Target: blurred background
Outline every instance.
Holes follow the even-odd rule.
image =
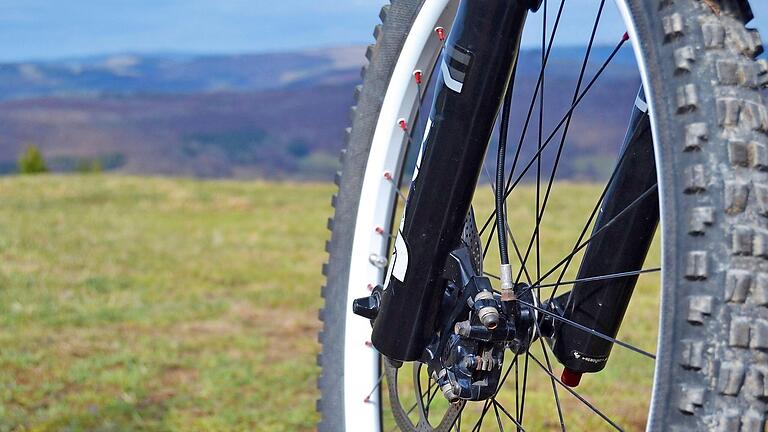
[[[0,0],[0,431],[35,430],[264,430],[285,431],[312,430],[317,417],[314,411],[320,273],[333,178],[353,93],[381,4],[380,0],[222,0],[73,0],[65,2]],[[614,100],[632,98],[639,84],[631,49],[624,49],[602,79],[610,83],[586,98],[574,126],[558,180],[589,182],[607,178],[632,106],[615,107]],[[590,29],[582,25],[563,26],[550,68],[549,95],[568,93],[573,83],[564,78],[580,65]],[[626,30],[611,6],[600,27],[592,66],[598,66]],[[521,62],[517,86],[532,88],[538,75],[538,61]],[[520,58],[539,59],[539,39],[527,33]],[[768,5],[752,0],[757,26],[768,35]],[[578,6],[588,0],[578,0],[565,12],[574,18],[594,12]]]
[[[50,2],[42,0],[0,1],[0,173],[14,173],[20,153],[32,144],[41,150],[50,171],[69,172],[93,169],[131,173],[216,178],[329,179],[335,170],[354,86],[360,83],[359,71],[381,6],[378,0],[281,1],[134,0]],[[612,91],[634,93],[638,81],[631,49],[621,50],[618,67],[609,69],[604,78],[617,84],[597,97],[589,98],[580,111],[585,124],[605,124],[605,130],[573,133],[574,144],[567,148],[579,155],[567,158],[561,175],[567,178],[592,179],[606,174],[589,161],[612,153],[623,133],[629,107],[605,112],[606,103],[623,99]],[[580,0],[567,7],[548,75],[566,76],[580,65],[591,27],[583,24],[595,13]],[[601,63],[624,32],[623,24],[609,3],[598,34],[594,63]],[[523,88],[535,85],[539,64],[524,60],[518,81]],[[537,57],[537,24],[529,22],[524,55]],[[764,13],[756,25],[765,25]]]

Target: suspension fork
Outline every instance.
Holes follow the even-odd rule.
[[[625,272],[634,272],[641,269],[654,236],[659,220],[658,188],[631,207],[629,206],[656,185],[657,179],[650,119],[642,88],[636,100],[629,126],[616,168],[593,229],[594,237],[587,247],[577,276],[578,280],[599,276]],[[549,306],[568,320],[580,324],[612,338],[617,334],[638,279],[638,275],[621,278],[576,283],[571,292],[555,299]],[[572,386],[578,385],[582,374],[597,372],[605,368],[613,343],[577,328],[563,321],[555,321],[551,343],[555,356],[564,367],[563,382]]]
[[[418,361],[434,334],[445,285],[442,275],[450,252],[457,247],[493,130],[494,122],[517,60],[524,24],[529,11],[538,7],[539,0],[462,0],[440,60],[437,87],[430,114],[431,125],[426,133],[418,173],[412,184],[394,251],[389,275],[380,296],[373,326],[372,342],[379,352],[390,358],[403,361]]]

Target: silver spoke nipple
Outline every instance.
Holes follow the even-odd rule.
[[[387,258],[376,254],[371,254],[369,257],[369,262],[373,265],[379,268],[386,268],[388,263],[388,262]]]

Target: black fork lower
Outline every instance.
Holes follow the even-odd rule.
[[[430,114],[431,126],[425,133],[423,155],[418,167],[418,174],[411,187],[387,285],[382,293],[381,306],[374,324],[372,342],[381,353],[393,359],[411,361],[419,359],[434,333],[445,284],[442,274],[448,255],[457,247],[491,137],[496,117],[517,59],[524,23],[532,4],[530,0],[474,0],[461,3],[439,65],[436,93]]]
[[[659,221],[659,207],[654,148],[648,108],[642,88],[638,95],[621,152],[593,229],[594,238],[588,243],[576,280],[592,279],[608,274],[632,273],[640,270],[645,260]],[[576,283],[570,293],[553,300],[551,306],[565,318],[614,339],[623,319],[639,276],[635,274],[627,277]],[[564,365],[563,382],[573,386],[578,384],[582,373],[598,372],[604,368],[613,345],[609,340],[583,331],[563,321],[554,322],[555,331],[551,340],[553,350],[559,362]]]

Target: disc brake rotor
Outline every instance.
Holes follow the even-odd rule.
[[[460,401],[449,406],[438,425],[433,426],[429,423],[428,416],[420,390],[419,381],[421,368],[424,366],[420,363],[413,363],[413,370],[416,398],[416,404],[408,409],[404,408],[400,400],[400,396],[398,392],[398,373],[403,367],[398,368],[392,365],[390,361],[384,360],[384,366],[389,392],[390,402],[394,418],[400,430],[406,432],[450,432],[457,420],[465,404],[465,401]],[[414,424],[409,417],[410,411],[416,410],[419,416],[418,423]],[[442,397],[440,394],[434,397]]]

